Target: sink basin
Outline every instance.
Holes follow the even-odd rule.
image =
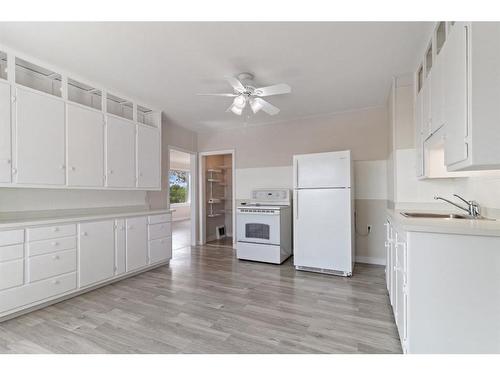
[[[450,214],[442,213],[444,214],[434,213],[424,213],[418,212],[420,213],[412,212],[401,212],[402,215],[409,218],[429,218],[450,219],[473,219],[472,217],[468,215],[456,214]],[[477,218],[475,219],[485,219],[481,217]]]

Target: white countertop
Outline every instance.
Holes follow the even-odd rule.
[[[412,232],[425,232],[432,233],[455,234],[467,235],[490,236],[500,236],[500,220],[482,220],[460,219],[425,218],[412,218],[404,217],[400,212],[415,212],[438,213],[443,213],[443,211],[420,210],[408,209],[409,210],[386,209],[393,221],[395,225],[405,231]]]
[[[58,210],[36,211],[0,212],[0,230],[14,228],[37,225],[44,225],[61,223],[71,221],[84,221],[116,218],[136,216],[141,216],[170,213],[174,210],[168,209],[151,209],[141,206],[128,206],[126,207],[92,208],[84,209]]]

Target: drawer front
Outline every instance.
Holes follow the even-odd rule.
[[[149,241],[149,245],[150,263],[154,263],[171,259],[172,255],[172,241],[170,236],[169,238],[165,238]]]
[[[4,246],[0,247],[0,262],[9,261],[18,259],[23,258],[24,252],[24,244],[18,244],[16,245]]]
[[[24,230],[22,229],[20,230],[4,231],[0,231],[0,246],[16,244],[23,243],[24,241]]]
[[[76,224],[65,224],[63,225],[51,226],[47,227],[29,228],[27,232],[27,240],[32,241],[48,239],[71,236],[76,235]]]
[[[171,223],[159,223],[161,224],[157,224],[149,225],[148,228],[149,236],[149,240],[154,240],[156,239],[170,237],[171,235]]]
[[[10,289],[4,291],[0,291],[0,314],[11,310],[56,296],[76,289],[76,273],[71,273],[19,287]]]
[[[0,263],[0,290],[6,289],[22,285],[24,281],[24,262],[21,258],[21,260],[15,260],[13,261]]]
[[[162,214],[160,215],[153,215],[148,217],[148,223],[151,224],[156,224],[160,223],[171,222],[171,214]]]
[[[34,282],[51,277],[74,271],[76,270],[76,250],[70,250],[29,258],[29,278],[30,282]]]
[[[48,240],[29,242],[28,245],[28,252],[29,256],[35,256],[64,250],[75,249],[77,242],[76,237],[62,237],[64,238],[59,238]]]

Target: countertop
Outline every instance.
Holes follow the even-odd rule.
[[[0,230],[14,228],[37,225],[44,225],[68,222],[86,221],[93,220],[118,218],[136,216],[141,216],[170,213],[174,210],[168,209],[151,209],[141,206],[129,206],[125,207],[93,208],[83,209],[61,210],[33,211],[5,212],[0,212]]]
[[[482,220],[460,219],[421,218],[408,218],[401,215],[401,212],[422,212],[443,213],[443,211],[419,210],[410,209],[406,210],[392,209],[387,209],[387,212],[392,219],[395,225],[405,231],[410,232],[425,232],[432,233],[455,234],[467,235],[488,236],[500,236],[500,220]]]

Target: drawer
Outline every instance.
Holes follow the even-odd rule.
[[[21,230],[1,231],[0,232],[0,246],[15,244],[23,243],[24,241],[24,231],[22,228]]]
[[[18,259],[23,258],[24,252],[24,244],[16,244],[18,245],[2,246],[0,248],[0,262],[9,261]]]
[[[0,263],[0,290],[14,287],[22,285],[24,281],[24,259]]]
[[[27,231],[27,240],[32,241],[48,239],[55,238],[64,237],[76,235],[76,224],[65,224],[63,225],[34,228],[29,228]]]
[[[59,238],[48,240],[29,242],[27,246],[28,246],[28,252],[29,256],[35,256],[64,250],[75,249],[77,244],[76,237],[62,237],[64,238]]]
[[[34,282],[40,280],[70,272],[76,271],[76,250],[68,250],[60,252],[29,258],[29,278],[30,282]]]
[[[27,305],[60,295],[76,289],[76,273],[71,273],[19,287],[9,289],[4,291],[0,291],[0,313],[15,309]]]
[[[172,255],[172,241],[171,237],[167,238],[163,238],[149,241],[149,245],[150,263],[154,263],[171,259]]]
[[[171,222],[171,214],[162,214],[160,215],[153,215],[148,217],[148,223],[151,224],[163,223],[167,222]]]
[[[148,230],[149,240],[154,240],[160,238],[170,237],[171,235],[171,223],[162,223],[158,224],[153,224],[148,226]]]

